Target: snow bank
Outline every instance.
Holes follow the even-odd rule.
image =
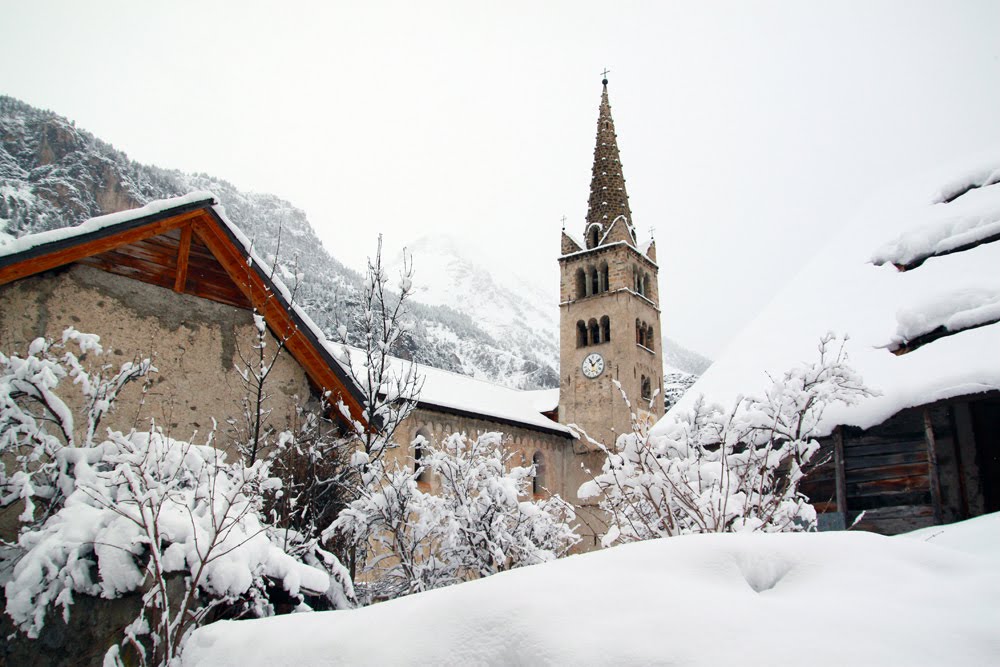
[[[801,664],[820,665],[995,665],[1000,646],[996,628],[1000,626],[1000,581],[999,514],[936,530],[941,534],[929,540],[849,532],[810,534],[694,535],[633,544],[512,571],[481,580],[352,611],[301,614],[254,621],[222,622],[201,629],[192,637],[183,664],[249,667],[254,665],[429,664],[667,664],[692,666]],[[952,534],[957,544],[981,543],[979,553],[965,553],[948,545]]]
[[[727,403],[740,394],[760,392],[767,385],[767,374],[775,375],[814,357],[820,336],[829,331],[851,337],[845,346],[851,364],[880,395],[856,405],[829,409],[819,427],[822,435],[841,424],[870,428],[904,408],[948,398],[1000,388],[1000,324],[987,324],[996,318],[1000,298],[1000,241],[988,242],[967,250],[929,259],[918,267],[902,273],[889,263],[877,266],[872,261],[898,262],[965,243],[969,230],[978,228],[981,239],[991,220],[1000,220],[1000,184],[993,180],[999,160],[983,168],[952,170],[909,181],[869,203],[852,224],[845,226],[739,335],[671,411],[688,410],[699,393],[712,402]],[[947,336],[898,357],[888,351],[901,343],[941,326],[953,331],[984,324],[988,325]]]

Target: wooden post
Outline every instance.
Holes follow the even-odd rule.
[[[929,475],[929,481],[932,500],[935,524],[939,524],[943,523],[942,512],[941,491],[940,487],[938,465],[937,460],[936,441],[929,408],[924,408],[923,413],[923,418],[928,457]]]
[[[842,427],[837,426],[833,433],[835,476],[837,510],[842,517],[844,524],[844,528],[849,527],[847,513],[848,509],[847,500],[844,444]]]
[[[177,261],[176,275],[175,279],[174,290],[179,293],[183,293],[185,288],[186,283],[189,259],[192,236],[192,228],[191,224],[187,224],[182,229]]]

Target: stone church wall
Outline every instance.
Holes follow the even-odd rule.
[[[533,456],[539,452],[543,461],[543,486],[554,494],[558,494],[570,500],[575,500],[575,488],[572,495],[566,494],[565,475],[563,461],[567,454],[571,455],[574,442],[572,438],[499,422],[485,418],[476,418],[424,408],[417,408],[401,425],[397,432],[397,441],[401,446],[392,452],[391,456],[402,463],[413,466],[413,453],[410,445],[419,433],[436,445],[452,433],[463,433],[473,438],[482,433],[491,432],[503,433],[509,450],[514,453],[512,465],[531,465]],[[438,491],[440,482],[431,476],[427,483],[431,491]]]
[[[397,441],[401,446],[389,455],[403,465],[413,466],[413,453],[409,445],[420,433],[436,444],[452,433],[463,432],[472,437],[482,433],[494,431],[503,433],[506,437],[509,449],[514,453],[512,465],[530,465],[536,453],[541,454],[543,465],[543,486],[550,494],[557,494],[577,507],[577,531],[582,541],[574,551],[589,551],[597,546],[596,536],[606,531],[606,521],[593,501],[581,501],[576,494],[580,485],[592,478],[587,470],[599,471],[604,459],[603,453],[582,445],[574,438],[494,421],[487,418],[477,418],[418,407],[397,430]],[[440,481],[430,475],[424,486],[425,490],[433,492],[440,490]]]

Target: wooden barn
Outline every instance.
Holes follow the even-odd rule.
[[[1000,161],[993,165],[915,179],[867,207],[853,222],[836,231],[817,253],[712,366],[674,410],[687,409],[696,393],[723,404],[737,394],[761,391],[770,375],[815,359],[818,340],[826,331],[849,337],[843,345],[850,363],[877,394],[853,406],[836,405],[826,411],[819,429],[822,465],[812,471],[801,487],[819,512],[819,529],[858,528],[890,535],[1000,510]]]

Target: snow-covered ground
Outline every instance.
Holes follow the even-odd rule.
[[[693,535],[632,544],[523,569],[358,610],[291,615],[255,621],[221,622],[201,629],[191,638],[183,664],[250,667],[255,665],[428,664],[476,665],[541,664],[798,665],[996,665],[1000,656],[1000,513],[892,538],[862,532]]]

